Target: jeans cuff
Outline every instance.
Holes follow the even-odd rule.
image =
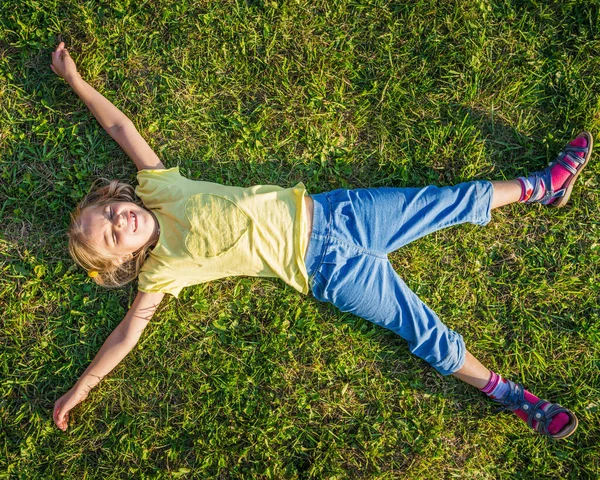
[[[453,330],[449,330],[449,339],[451,343],[455,348],[440,362],[435,365],[431,365],[441,374],[447,376],[454,373],[464,366],[466,354],[466,346],[463,337]]]
[[[489,181],[475,181],[477,193],[476,200],[478,205],[480,206],[477,212],[477,220],[473,223],[478,225],[485,226],[491,221],[491,207],[493,196],[493,184]]]

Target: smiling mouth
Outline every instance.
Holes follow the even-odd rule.
[[[132,215],[133,221],[133,232],[135,233],[137,230],[138,226],[137,217],[135,213],[131,212],[130,213],[131,217]]]

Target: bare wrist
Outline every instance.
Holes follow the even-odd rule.
[[[83,81],[79,73],[75,72],[74,74],[69,75],[65,77],[65,79],[74,90],[78,84]]]
[[[104,377],[99,377],[94,375],[84,374],[74,385],[75,389],[79,391],[85,392],[85,394],[89,393],[102,379]]]

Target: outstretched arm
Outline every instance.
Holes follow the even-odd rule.
[[[107,132],[121,147],[133,161],[138,169],[160,169],[165,167],[155,153],[139,133],[130,119],[107,99],[81,78],[74,63],[65,47],[64,42],[61,42],[53,53],[51,68],[56,74],[65,79],[90,110],[101,125]]]
[[[57,427],[64,431],[68,428],[69,413],[75,406],[87,398],[89,393],[108,373],[114,369],[129,352],[133,349],[162,299],[165,294],[139,292],[126,316],[109,336],[100,349],[91,363],[76,383],[67,393],[57,400],[54,407],[53,418]]]

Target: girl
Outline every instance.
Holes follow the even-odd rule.
[[[183,287],[231,275],[276,276],[303,293],[312,292],[314,296],[396,332],[409,342],[410,350],[444,375],[450,374],[475,387],[528,423],[535,431],[553,438],[564,438],[574,433],[578,423],[575,415],[567,409],[534,396],[521,385],[505,379],[483,366],[466,348],[461,335],[449,329],[404,283],[389,264],[387,254],[418,238],[439,229],[465,222],[485,225],[490,219],[490,210],[518,201],[528,203],[539,202],[557,207],[566,205],[576,179],[590,159],[593,137],[585,132],[572,141],[544,171],[510,181],[465,183],[452,187],[401,188],[339,190],[309,197],[302,184],[287,189],[271,186],[257,186],[246,189],[184,179],[176,168],[166,169],[126,116],[81,78],[62,41],[52,55],[52,70],[68,82],[106,131],[115,139],[138,167],[138,188],[113,181],[89,194],[73,213],[69,236],[70,254],[100,286],[120,286],[139,276],[139,291],[128,313],[107,339],[92,362],[72,388],[55,403],[54,420],[59,429],[67,430],[69,413],[123,359],[136,344],[165,294],[177,295]]]

